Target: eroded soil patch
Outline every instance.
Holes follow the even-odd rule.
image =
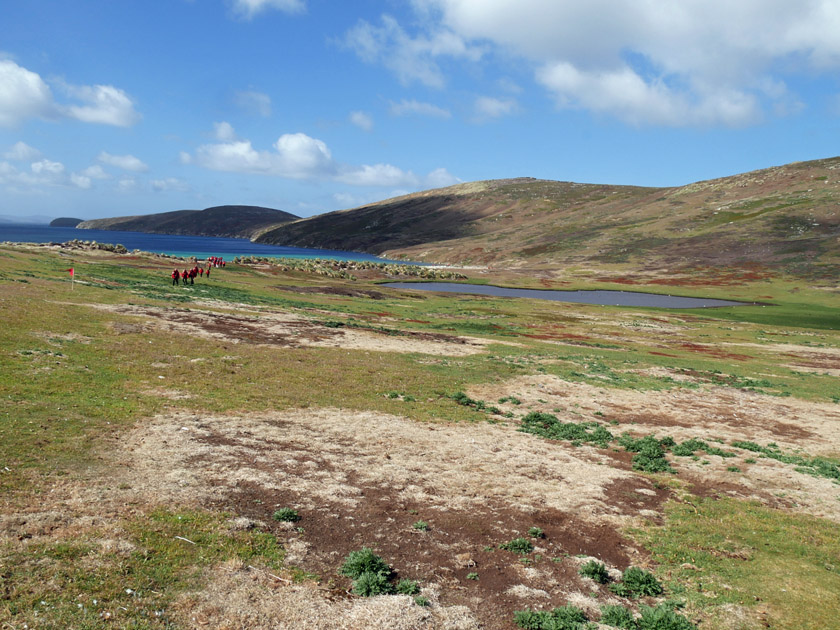
[[[151,419],[128,438],[135,492],[162,502],[227,510],[270,528],[285,544],[288,562],[321,576],[322,598],[344,602],[350,582],[337,571],[348,552],[368,546],[384,557],[400,574],[432,589],[440,606],[465,606],[485,628],[509,628],[513,611],[530,606],[559,606],[571,601],[595,606],[588,592],[600,592],[598,602],[610,597],[607,590],[578,575],[579,555],[593,556],[618,569],[645,562],[645,553],[621,534],[619,529],[644,515],[655,519],[669,493],[645,478],[609,465],[612,459],[594,447],[564,448],[515,431],[515,427],[482,424],[430,425],[382,414],[319,409],[239,417],[182,414]],[[541,527],[546,537],[534,539],[535,551],[523,558],[497,546],[527,534],[529,527]],[[281,507],[297,508],[302,518],[296,523],[279,523],[271,517]],[[425,531],[413,526],[420,520],[429,526]]]
[[[795,470],[795,466],[727,446],[734,441],[751,441],[763,445],[774,442],[789,452],[803,451],[812,455],[833,455],[840,451],[840,408],[835,404],[809,402],[726,387],[703,385],[701,389],[674,389],[662,391],[643,391],[601,388],[585,383],[572,382],[550,375],[532,375],[497,384],[470,388],[466,391],[472,398],[494,400],[512,395],[521,405],[500,404],[503,410],[524,413],[532,410],[555,414],[562,422],[601,421],[616,437],[627,431],[638,438],[646,435],[671,436],[678,442],[696,438],[737,454],[733,459],[699,453],[697,458],[671,457],[672,463],[697,494],[722,495],[758,500],[767,505],[782,506],[840,521],[840,486],[829,479],[811,476]]]
[[[390,330],[374,327],[348,327],[322,322],[287,312],[244,315],[188,309],[133,306],[90,305],[94,307],[143,318],[147,321],[133,325],[129,323],[117,323],[113,326],[121,332],[144,331],[150,326],[171,332],[222,340],[233,343],[245,343],[284,347],[337,347],[372,351],[416,353],[450,356],[464,356],[482,352],[491,341],[470,337],[416,331]]]

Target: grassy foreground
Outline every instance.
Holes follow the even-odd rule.
[[[567,512],[587,527],[614,529],[621,545],[572,544],[570,530],[561,530],[563,498],[543,509],[526,509],[484,489],[499,525],[451,523],[461,504],[435,504],[428,493],[406,502],[403,531],[359,498],[351,514],[374,532],[363,539],[393,552],[391,562],[413,567],[409,541],[428,540],[430,552],[471,558],[439,572],[416,557],[423,594],[405,605],[435,613],[463,604],[483,627],[514,627],[514,610],[579,606],[589,623],[601,620],[600,606],[619,604],[638,616],[640,606],[667,603],[700,628],[840,628],[840,488],[838,481],[840,390],[840,299],[836,287],[771,276],[724,287],[668,287],[674,293],[763,301],[774,306],[682,311],[638,309],[392,291],[376,286],[388,273],[375,268],[353,270],[232,264],[190,287],[169,285],[170,262],[153,257],[3,246],[0,343],[0,626],[12,628],[151,628],[224,627],[231,619],[222,601],[202,608],[196,602],[220,572],[256,571],[277,588],[328,589],[334,598],[355,601],[338,569],[351,541],[329,544],[306,518],[332,503],[321,495],[295,494],[294,480],[310,480],[304,461],[273,460],[288,481],[272,485],[259,476],[228,483],[199,475],[213,453],[249,433],[306,417],[300,433],[329,445],[333,429],[313,418],[353,416],[388,425],[395,418],[453,435],[492,432],[531,454],[536,466],[560,456],[599,469],[662,498],[641,508],[626,499],[632,491],[593,492],[593,509]],[[169,418],[207,419],[203,446],[184,460],[197,477],[180,479],[189,496],[161,482],[169,471],[144,458],[138,444]],[[660,598],[619,597],[577,575],[576,555],[598,558],[617,571],[642,563],[654,572],[667,590]],[[655,436],[667,469],[644,468],[631,441]],[[538,524],[546,531],[524,555],[505,551],[504,542]],[[269,496],[307,506],[299,523],[279,524]],[[368,446],[347,442],[347,462],[330,459],[336,479],[369,474],[348,460]],[[531,412],[555,417],[554,433],[517,431]],[[235,451],[244,466],[258,467],[261,445]],[[564,283],[602,288],[627,286],[571,276]],[[562,480],[547,476],[533,481],[548,497]],[[364,498],[385,490],[385,476],[364,486]],[[498,596],[500,604],[487,613],[473,602]],[[417,485],[433,482],[434,471],[414,470]],[[288,560],[287,551],[303,544],[311,551]],[[173,447],[175,436],[156,445],[162,453]],[[289,456],[307,449],[288,442]],[[75,284],[64,269],[76,268]]]

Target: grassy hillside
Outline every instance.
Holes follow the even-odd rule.
[[[840,157],[789,165],[673,188],[649,188],[569,183],[525,178],[476,182],[396,198],[345,211],[334,212],[287,224],[260,234],[256,241],[284,245],[360,250],[387,256],[437,262],[485,264],[508,266],[607,265],[621,263],[661,269],[697,266],[727,266],[749,264],[781,266],[792,272],[836,272],[840,259]]]
[[[279,210],[255,206],[226,205],[208,208],[204,210],[182,210],[155,214],[91,220],[80,223],[77,227],[83,229],[117,230],[167,234],[249,238],[256,232],[280,224],[295,220],[298,216]]]
[[[675,293],[772,301],[773,305],[681,310],[620,307],[395,290],[381,281],[443,275],[447,270],[364,262],[234,261],[190,286],[171,286],[167,257],[55,246],[0,245],[0,303],[6,316],[0,339],[0,628],[179,630],[192,628],[435,629],[591,628],[587,622],[673,630],[840,630],[840,330],[836,282],[804,282],[777,272],[699,288],[693,276],[680,277]],[[563,270],[551,287],[612,288],[582,270]],[[464,269],[472,281],[516,283],[513,276]],[[371,560],[371,576],[352,571],[362,555]],[[518,278],[523,284],[539,282],[531,272]]]

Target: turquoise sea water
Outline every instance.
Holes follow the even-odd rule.
[[[236,256],[255,256],[297,258],[312,258],[344,260],[389,262],[370,254],[356,252],[276,246],[253,243],[246,239],[152,234],[137,232],[89,230],[32,225],[10,225],[0,224],[0,241],[43,243],[79,240],[122,245],[130,251],[137,249],[144,251],[184,257],[194,256],[201,259],[216,255],[230,261]]]

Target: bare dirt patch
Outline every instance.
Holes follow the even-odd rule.
[[[90,305],[122,314],[145,318],[145,322],[133,323],[118,322],[113,324],[114,330],[120,333],[143,332],[153,327],[167,331],[223,340],[232,343],[245,343],[283,347],[335,347],[373,351],[429,354],[447,356],[465,356],[481,352],[491,341],[470,337],[415,331],[389,330],[373,327],[344,327],[311,319],[291,313],[231,314],[189,309],[140,306],[126,306]]]
[[[668,492],[642,477],[611,465],[611,457],[595,448],[567,448],[518,432],[511,426],[480,424],[430,425],[382,414],[319,409],[239,417],[211,417],[188,413],[153,418],[136,429],[125,442],[120,459],[129,461],[133,490],[145,500],[223,510],[266,524],[287,548],[287,562],[320,575],[320,606],[337,606],[347,612],[349,580],[337,574],[346,553],[368,546],[384,557],[403,578],[413,579],[436,593],[432,606],[465,607],[484,628],[510,628],[513,611],[530,606],[565,605],[573,595],[600,589],[578,575],[574,555],[595,556],[615,568],[644,563],[646,554],[620,533],[621,527],[643,517],[657,518]],[[214,584],[206,594],[193,596],[189,615],[218,613],[214,623],[236,611],[212,596]],[[533,540],[536,550],[524,559],[497,546],[527,533],[529,527],[541,527],[546,537]],[[216,576],[233,590],[251,588],[252,576],[239,570],[235,575]],[[298,509],[302,520],[292,524],[273,521],[272,514],[282,506]],[[431,627],[451,627],[433,615],[430,619]],[[427,627],[378,624],[369,627]],[[424,530],[414,526],[420,520],[429,526]],[[387,606],[405,606],[393,599]],[[271,583],[257,580],[266,589]]]

